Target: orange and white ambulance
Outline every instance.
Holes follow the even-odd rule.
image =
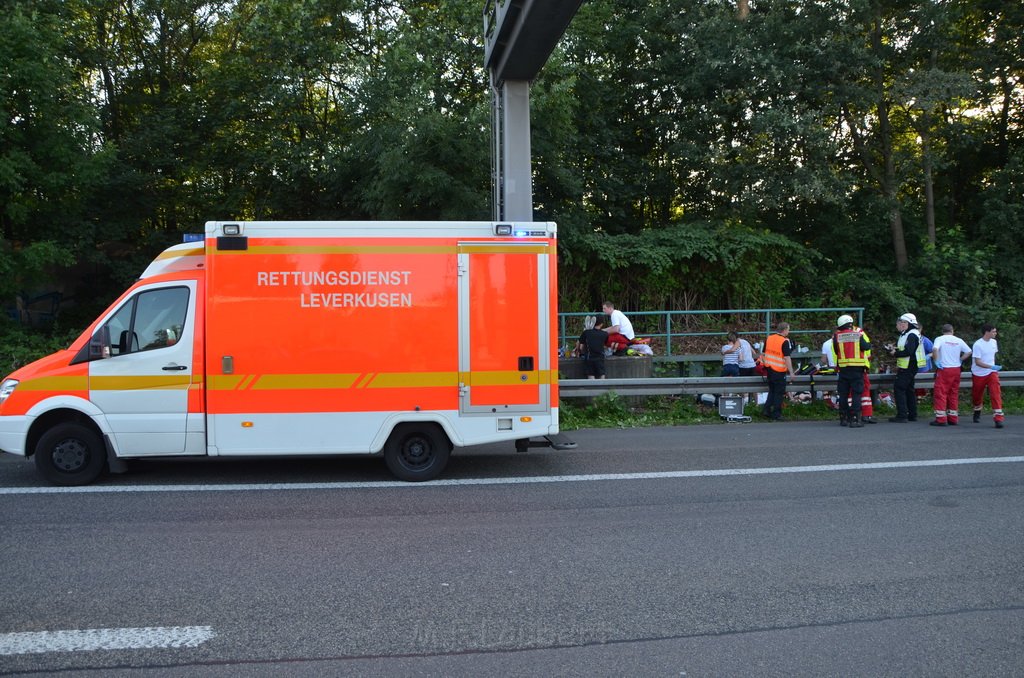
[[[207,222],[203,240],[169,247],[150,264],[140,279],[101,315],[70,347],[17,370],[0,384],[0,451],[34,457],[38,469],[49,482],[68,486],[93,482],[105,469],[123,472],[125,459],[179,456],[288,456],[380,454],[396,477],[413,481],[434,479],[445,467],[452,448],[509,440],[519,449],[558,442],[556,227],[550,223],[426,222],[230,222]]]

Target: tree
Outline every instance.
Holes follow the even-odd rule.
[[[0,230],[0,298],[11,301],[17,293],[44,285],[49,291],[63,286],[47,280],[56,277],[56,269],[74,262],[73,252],[91,247],[90,200],[106,166],[97,135],[97,121],[79,72],[74,68],[62,30],[75,4],[55,2],[13,2],[6,5],[4,21],[0,23]]]

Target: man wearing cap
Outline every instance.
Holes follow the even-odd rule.
[[[871,347],[870,340],[861,328],[853,326],[853,318],[845,313],[837,318],[837,330],[833,333],[832,348],[838,370],[838,406],[840,414],[840,425],[855,428],[861,427],[863,407],[862,397],[869,360],[869,354]]]
[[[925,358],[916,316],[912,313],[903,313],[896,322],[897,330],[901,333],[896,346],[888,346],[889,353],[897,358],[897,372],[894,389],[894,398],[897,410],[896,416],[889,419],[890,422],[901,423],[917,420],[917,402],[914,383],[919,366],[924,365]]]

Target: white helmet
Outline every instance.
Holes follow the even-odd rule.
[[[912,325],[918,325],[916,317],[913,313],[905,313],[900,316],[899,320],[907,322]]]
[[[836,323],[837,327],[841,327],[848,324],[852,324],[854,321],[851,315],[847,314],[843,314],[837,318]]]

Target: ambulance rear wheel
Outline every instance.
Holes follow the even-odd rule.
[[[450,456],[451,446],[444,432],[436,424],[402,424],[395,428],[384,447],[384,459],[389,469],[397,478],[407,481],[425,481],[434,479],[444,470]]]
[[[38,472],[49,482],[55,485],[67,486],[86,485],[97,479],[103,471],[105,463],[105,450],[100,436],[90,428],[79,423],[66,422],[55,426],[41,436],[33,454]]]

